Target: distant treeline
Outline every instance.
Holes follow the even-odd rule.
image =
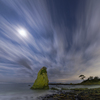
[[[96,82],[100,82],[100,78],[98,76],[92,77],[94,76],[91,76],[86,79],[84,78],[87,78],[83,75],[78,76],[84,81],[82,83],[92,82],[90,83]]]
[[[98,76],[92,77],[94,76],[90,76],[90,77],[83,81],[84,82],[90,81],[91,82],[99,82],[100,80],[100,78]]]

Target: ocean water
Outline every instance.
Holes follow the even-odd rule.
[[[51,89],[47,90],[31,90],[30,87],[34,84],[30,83],[21,83],[17,84],[0,84],[0,100],[38,100],[38,97],[43,96],[45,96],[47,94],[52,94],[56,92],[57,91],[49,90]],[[63,88],[61,87],[66,88],[70,88],[68,89],[73,88],[100,88],[100,85],[51,85],[48,87],[52,88],[50,87],[55,87],[59,89]],[[31,86],[28,86],[29,85]]]

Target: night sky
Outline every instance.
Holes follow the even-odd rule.
[[[44,66],[47,67],[48,76],[49,78],[49,82],[62,82],[66,83],[75,82],[80,82],[79,75],[82,74],[87,77],[92,76],[100,76],[100,0],[0,0],[0,82],[10,82],[19,83],[23,82],[27,83],[34,82],[37,76],[38,71]]]

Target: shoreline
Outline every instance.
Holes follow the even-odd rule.
[[[49,94],[51,95],[48,94],[44,96],[39,98],[39,100],[100,100],[100,88],[89,89],[87,88],[77,88],[73,89],[67,89],[66,88],[66,92],[65,90],[56,90],[56,93],[54,94]],[[67,90],[71,90],[69,91],[67,91]]]
[[[100,84],[84,84],[80,83],[74,84],[69,84],[57,83],[49,83],[49,85],[100,85]]]
[[[80,83],[72,84],[74,83],[67,84],[69,83],[49,83],[49,85],[80,85]]]

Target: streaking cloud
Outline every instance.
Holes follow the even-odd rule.
[[[98,0],[94,1],[94,0],[79,1],[77,0],[72,2],[65,0],[29,0],[1,0],[0,3],[0,72],[1,72],[0,76],[0,80],[6,82],[13,82],[16,77],[16,82],[33,82],[36,77],[37,72],[38,72],[41,67],[46,66],[48,71],[48,75],[50,82],[76,82],[76,80],[79,80],[78,77],[81,74],[85,74],[87,77],[91,75],[95,75],[100,77],[99,70],[100,70],[99,65],[100,67],[100,44],[99,46],[100,40],[100,25],[99,21],[100,15],[100,1]]]

